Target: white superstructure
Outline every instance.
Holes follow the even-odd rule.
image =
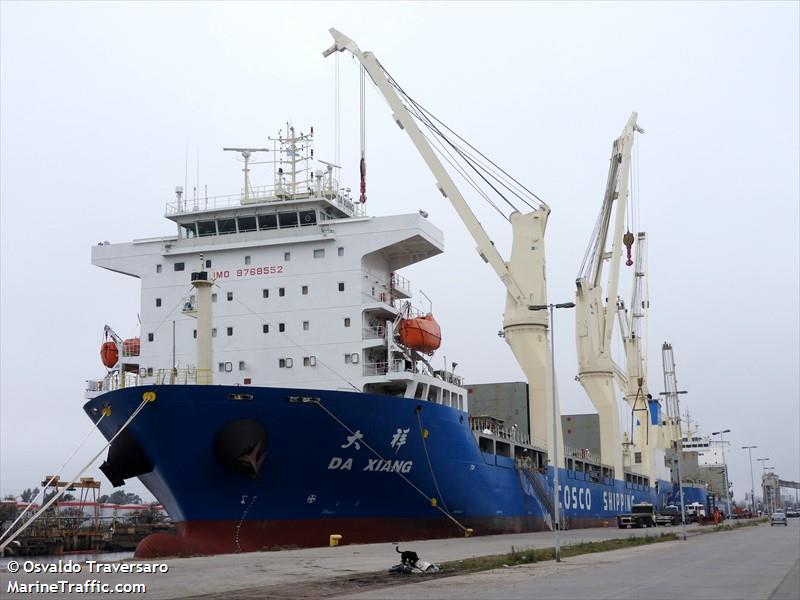
[[[102,382],[89,382],[90,395],[117,386],[148,383],[209,383],[231,385],[335,389],[422,398],[467,411],[465,392],[452,372],[431,369],[423,355],[399,344],[395,331],[402,316],[420,314],[408,304],[412,296],[410,283],[397,273],[400,269],[443,252],[443,233],[420,214],[371,218],[335,179],[332,167],[313,170],[313,133],[296,133],[292,127],[274,140],[275,183],[270,187],[251,188],[245,166],[245,186],[240,194],[215,198],[186,200],[178,187],[175,200],[166,204],[166,217],[176,223],[176,235],[92,247],[92,264],[141,279],[141,341],[138,356],[129,356],[120,348],[121,362],[129,365],[124,378],[116,366]],[[197,295],[190,282],[190,273],[205,269],[211,282],[212,356],[208,377],[198,368]]]

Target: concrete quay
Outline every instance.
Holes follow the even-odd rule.
[[[165,573],[99,573],[90,571],[89,565],[83,563],[81,573],[24,573],[22,557],[18,573],[0,572],[0,595],[5,598],[32,596],[14,591],[14,586],[48,585],[63,582],[79,585],[89,581],[115,586],[119,584],[145,584],[147,593],[137,595],[150,599],[213,597],[227,598],[312,597],[316,595],[313,584],[323,585],[334,578],[364,573],[385,573],[390,566],[400,561],[394,547],[391,543],[372,544],[185,558],[176,558],[159,561],[131,561],[131,564],[165,563],[169,570]],[[553,532],[532,533],[404,542],[400,548],[414,550],[422,559],[432,563],[510,552],[512,546],[517,549],[553,547]],[[681,528],[668,528],[633,530],[602,528],[562,531],[561,536],[562,544],[604,540],[623,537],[678,532]],[[591,562],[601,561],[609,552],[570,559],[570,563],[579,559]],[[36,597],[75,597],[75,593],[32,594]],[[692,537],[688,543],[692,545],[700,526],[692,525],[687,528]],[[731,536],[750,531],[770,529],[763,526],[730,532]],[[99,593],[80,593],[81,598],[109,597]],[[371,598],[388,592],[384,589],[373,589]],[[657,553],[667,543],[653,546],[653,552]],[[457,578],[450,577],[439,580],[445,585]],[[414,588],[417,583],[389,589]],[[720,533],[701,538],[729,535]]]

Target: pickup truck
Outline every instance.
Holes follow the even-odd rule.
[[[625,513],[617,515],[618,528],[629,528],[654,527],[657,525],[656,514],[653,504],[648,503],[632,504],[632,509],[630,513]]]

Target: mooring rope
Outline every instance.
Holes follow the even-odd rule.
[[[444,508],[436,501],[436,498],[431,498],[411,481],[402,473],[398,471],[392,471],[402,478],[402,479],[428,501],[431,506],[437,509],[456,525],[466,536],[472,534],[472,529],[464,526]],[[332,418],[351,434],[355,436],[355,432],[343,422],[316,398],[308,400],[309,402],[317,405]],[[368,444],[364,439],[362,434],[360,441],[376,456],[383,461],[387,460],[383,456]]]
[[[0,533],[0,542],[5,537],[10,535],[15,525],[17,524],[44,493],[51,483],[59,478],[65,467],[83,446],[106,415],[105,410],[98,421],[94,423],[83,440],[50,478],[42,489],[30,501],[24,509],[4,532]]]
[[[421,420],[421,409],[419,406],[416,411],[417,418],[424,451],[431,476],[438,496],[445,510],[449,510],[441,492],[433,469],[426,443],[428,431],[423,428]]]
[[[67,491],[95,462],[119,435],[133,420],[139,413],[147,403],[152,401],[156,398],[153,392],[145,392],[141,403],[116,433],[70,482],[62,488],[56,493],[29,519],[15,532],[6,539],[0,546],[0,554],[4,551],[6,547]]]

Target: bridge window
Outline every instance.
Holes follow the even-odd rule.
[[[266,215],[258,215],[258,226],[260,230],[272,230],[277,228],[277,218],[275,214],[270,214]]]
[[[479,447],[481,451],[487,453],[494,454],[494,441],[491,439],[483,437],[479,437]]]
[[[325,256],[325,250],[323,249],[314,249],[313,254],[313,258],[317,259],[326,257]]]
[[[197,226],[198,235],[202,237],[216,235],[216,221],[212,220],[207,221],[198,221]]]
[[[174,271],[184,271],[185,267],[185,264],[182,262],[176,262],[178,263],[174,263]]]
[[[192,223],[190,224],[180,224],[180,239],[191,239],[197,236],[196,223]]]
[[[298,214],[295,212],[285,212],[281,213],[278,213],[278,222],[280,228],[289,228],[298,226]]]
[[[217,221],[218,231],[220,235],[228,234],[232,234],[237,232],[236,227],[236,221],[232,218],[227,219],[220,219]]]
[[[239,232],[245,232],[254,231],[257,229],[256,216],[250,216],[246,217],[238,217],[238,228]]]
[[[300,219],[301,226],[310,226],[315,225],[317,221],[316,216],[316,212],[313,210],[307,210],[305,211],[300,211],[299,215]]]

